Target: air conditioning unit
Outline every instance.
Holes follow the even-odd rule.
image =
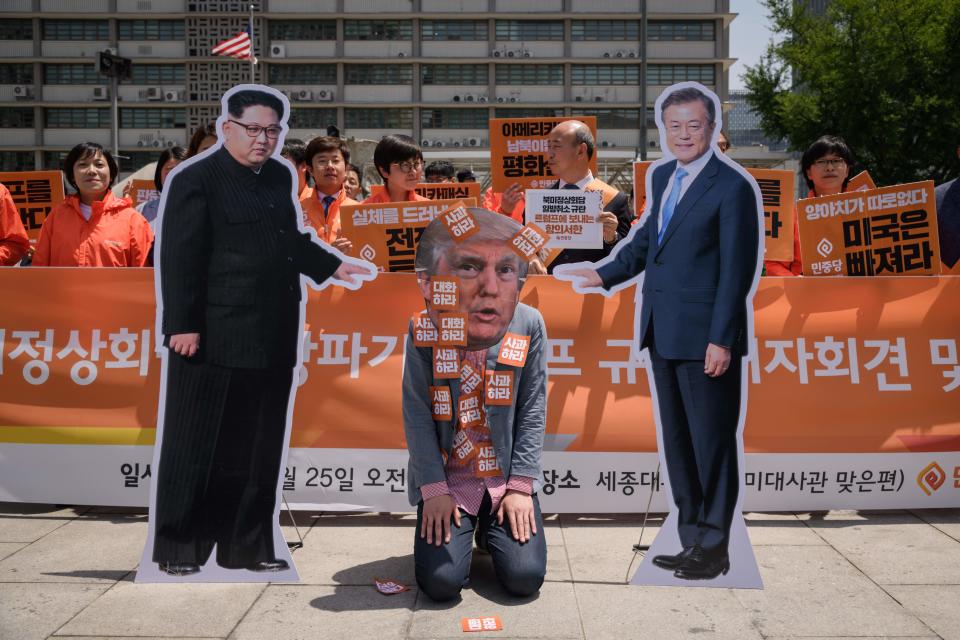
[[[455,140],[452,144],[455,147],[461,147],[463,143],[459,140]]]
[[[118,56],[118,51],[117,47],[105,47],[102,51],[110,54],[114,56]]]
[[[466,94],[464,97],[464,101],[467,102],[474,102],[476,98],[473,94]]]
[[[624,51],[621,50],[616,52],[616,57],[619,58],[623,58],[625,54],[624,55]]]
[[[164,93],[161,87],[148,87],[145,92],[145,96],[147,100],[154,101],[161,101],[164,97]]]
[[[503,52],[499,50],[495,50],[493,53],[493,57],[497,57],[498,58],[503,56]]]
[[[497,97],[497,102],[502,103],[504,103],[508,100],[504,97],[502,96],[498,96],[500,97]]]
[[[594,101],[597,102],[603,102],[603,96],[599,96],[599,95],[594,97]]]
[[[581,102],[584,100],[584,96],[580,95],[578,95],[574,97],[574,101],[577,102]]]
[[[427,148],[431,146],[432,146],[432,141],[428,139],[423,139],[421,142],[421,147],[423,148]]]
[[[141,134],[136,144],[137,147],[147,147],[151,146],[155,138],[154,134]]]
[[[528,50],[523,50],[522,53],[522,57],[527,58],[531,58],[532,56],[531,52]]]
[[[160,139],[155,139],[151,145],[155,148],[159,148],[163,146],[165,141]]]
[[[608,141],[604,140],[603,142],[602,140],[600,146],[604,148],[606,148],[610,146],[610,144]]]
[[[316,99],[319,101],[333,101],[335,97],[334,91],[330,89],[324,89],[317,92]]]
[[[311,101],[313,98],[313,91],[306,89],[296,90],[295,96],[296,95],[295,99],[299,101]]]
[[[515,96],[511,96],[509,99],[509,102],[514,103],[518,102],[519,100],[519,98]]]
[[[404,52],[398,52],[398,57],[402,58],[406,57],[407,54]]]
[[[473,138],[469,138],[467,142],[469,147],[476,147],[480,146],[480,142],[481,142],[479,138],[471,137]]]
[[[649,147],[652,148],[659,148],[659,143],[655,140],[650,140],[649,143]]]
[[[611,53],[609,52],[604,52],[603,55],[604,58],[611,58]]]
[[[286,46],[282,44],[274,44],[270,46],[270,58],[286,58]]]
[[[631,51],[628,53],[628,57],[632,58],[636,58],[638,54],[637,53],[636,51]]]
[[[462,96],[458,95],[454,95],[452,98],[452,101],[455,102],[459,102],[462,100]]]
[[[168,90],[164,92],[164,101],[171,102],[177,102],[182,101],[182,92],[174,90]]]
[[[171,148],[175,146],[176,146],[176,142],[172,140],[168,140],[164,143],[167,148]]]
[[[516,51],[511,50],[511,51],[506,52],[506,56],[511,58],[516,57]]]
[[[108,87],[104,86],[98,86],[93,88],[93,100],[98,101],[105,101],[110,99],[110,91]]]
[[[477,98],[478,103],[486,103],[488,102],[488,98],[486,95],[482,95]]]
[[[15,85],[13,89],[13,93],[16,99],[28,99],[33,97],[33,87],[26,85]]]
[[[435,147],[443,147],[445,146],[443,141],[438,140],[433,143],[434,148]]]

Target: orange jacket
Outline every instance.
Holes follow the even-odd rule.
[[[358,202],[346,196],[346,191],[341,189],[337,199],[331,203],[325,217],[322,202],[317,198],[315,189],[307,186],[301,194],[300,202],[305,218],[305,224],[312,227],[316,230],[318,238],[330,244],[338,237],[341,228],[340,215],[340,207],[358,204]]]
[[[89,221],[83,219],[78,196],[72,195],[55,207],[45,219],[33,260],[33,265],[43,266],[124,267],[145,267],[154,236],[148,222],[132,207],[129,199],[116,197],[109,190],[105,198],[92,204],[93,212]]]
[[[16,264],[29,249],[30,245],[28,236],[12,196],[9,191],[4,185],[0,184],[0,266],[8,266]]]
[[[523,225],[523,215],[525,208],[525,199],[521,197],[513,211],[508,214],[501,211],[502,196],[502,192],[494,192],[492,188],[488,188],[483,194],[481,203],[481,207],[490,211],[507,215]]]
[[[386,187],[383,188],[383,189],[372,195],[363,201],[363,204],[385,204],[393,202]],[[408,192],[406,201],[412,202],[417,201],[428,201],[429,199],[418,194],[414,191]]]

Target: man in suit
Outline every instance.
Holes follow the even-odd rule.
[[[536,310],[518,302],[528,265],[509,249],[509,241],[521,228],[511,219],[480,208],[470,209],[481,230],[457,244],[439,218],[431,222],[421,236],[416,257],[418,279],[433,326],[439,328],[441,315],[432,303],[431,286],[437,276],[455,279],[459,292],[459,308],[466,318],[466,346],[450,348],[426,341],[411,327],[406,346],[403,382],[403,417],[409,457],[408,497],[419,513],[414,548],[416,579],[422,590],[436,601],[454,599],[468,582],[474,537],[490,552],[498,580],[511,595],[528,596],[539,590],[546,572],[546,543],[535,485],[540,477],[546,406],[546,336],[543,318]],[[439,351],[453,357],[452,375],[439,375],[436,366]]]
[[[155,502],[153,560],[169,575],[197,574],[216,544],[218,566],[255,571],[287,570],[288,562],[274,556],[275,507],[293,373],[303,329],[301,273],[320,284],[329,278],[348,286],[356,286],[370,272],[330,251],[301,230],[293,197],[293,178],[288,167],[272,157],[285,131],[285,102],[270,92],[243,88],[226,97],[226,112],[221,118],[222,146],[176,169],[163,193],[158,273],[162,327],[167,347],[166,390]]]
[[[593,268],[569,268],[564,275],[580,281],[574,286],[611,288],[645,272],[640,317],[640,345],[649,349],[660,415],[662,442],[673,498],[678,510],[678,527],[682,550],[675,555],[655,556],[653,563],[683,579],[711,579],[729,570],[728,542],[739,489],[737,437],[741,395],[741,360],[748,352],[752,289],[759,267],[760,219],[752,183],[716,156],[710,145],[716,128],[716,104],[696,87],[679,88],[663,98],[660,107],[666,142],[675,159],[655,168],[652,176],[653,212],[609,258]]]

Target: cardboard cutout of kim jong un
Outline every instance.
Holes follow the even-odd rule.
[[[743,477],[743,431],[747,402],[747,371],[742,361],[753,344],[753,298],[761,270],[764,234],[762,199],[757,183],[744,169],[718,150],[717,141],[721,128],[721,105],[717,96],[698,83],[686,82],[670,86],[657,98],[655,116],[665,157],[653,163],[646,177],[647,208],[640,222],[611,255],[598,262],[571,265],[555,270],[556,278],[572,281],[576,292],[609,295],[630,285],[637,285],[636,326],[638,349],[649,349],[647,369],[655,412],[661,467],[666,468],[672,497],[668,518],[632,580],[632,584],[763,588],[741,512]]]
[[[443,214],[428,225],[419,240],[415,265],[426,309],[412,319],[406,344],[402,396],[405,433],[409,455],[408,498],[417,508],[417,526],[414,538],[415,576],[422,591],[436,601],[455,599],[468,581],[474,540],[490,553],[498,582],[508,593],[524,597],[538,592],[545,576],[547,545],[536,489],[539,482],[546,417],[546,331],[540,312],[518,301],[528,268],[527,259],[510,248],[522,227],[508,217],[479,208],[460,208],[449,215],[458,222],[448,227]]]
[[[280,471],[285,463],[295,392],[292,374],[301,361],[307,277],[316,289],[331,284],[354,289],[377,274],[372,264],[349,258],[318,239],[312,229],[305,233],[296,191],[298,183],[294,167],[280,156],[290,106],[282,93],[262,85],[239,85],[225,93],[217,126],[219,142],[203,154],[183,162],[170,175],[160,203],[155,276],[158,336],[163,336],[162,369],[148,536],[137,576],[137,582],[297,581],[298,577],[279,527]]]

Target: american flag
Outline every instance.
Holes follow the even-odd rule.
[[[218,44],[212,50],[212,54],[217,55],[228,56],[244,60],[254,60],[252,46],[252,35],[248,26],[246,29],[233,37]]]

